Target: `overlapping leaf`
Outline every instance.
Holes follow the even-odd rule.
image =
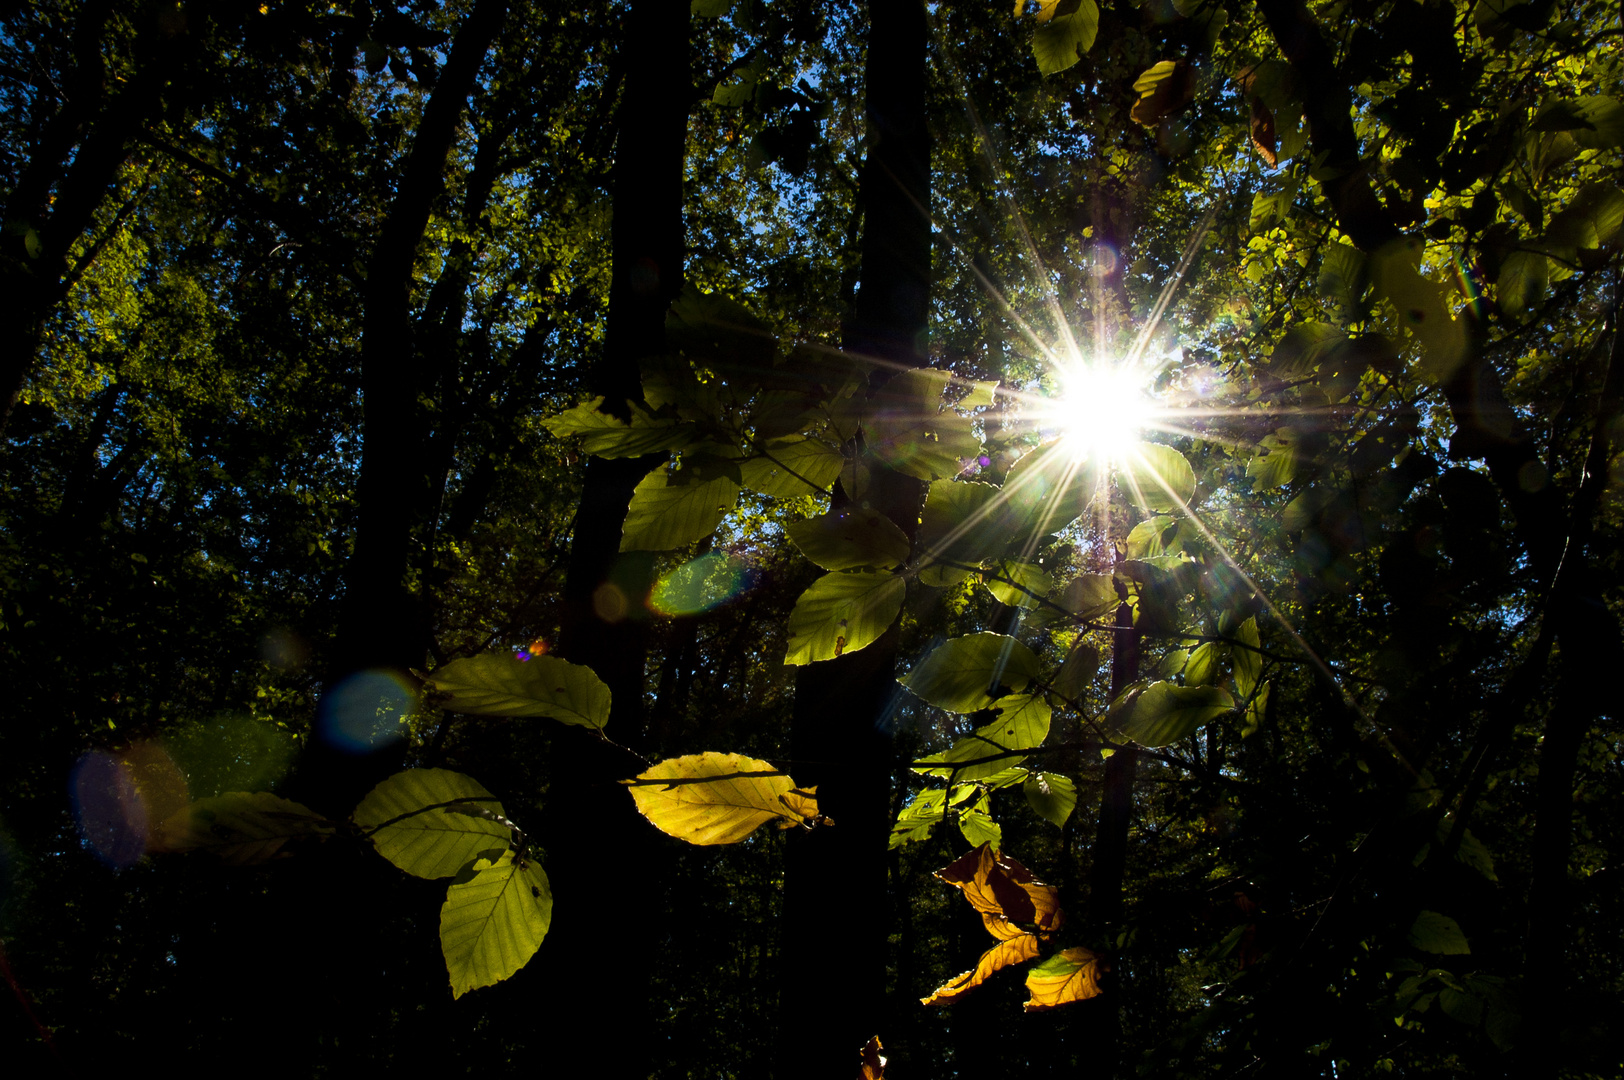
[[[1147,747],[1164,747],[1187,737],[1212,720],[1233,710],[1236,706],[1233,697],[1224,689],[1214,686],[1181,686],[1164,681],[1153,683],[1138,696],[1129,714],[1121,719],[1123,735]]]
[[[595,397],[543,422],[544,426],[557,437],[581,436],[583,452],[605,458],[634,457],[686,447],[697,439],[697,430],[694,425],[671,418],[655,417],[642,410],[633,408],[631,423],[599,410],[604,398]]]
[[[975,910],[982,915],[985,928],[999,942],[981,956],[976,966],[940,987],[921,1002],[927,1005],[950,1003],[976,987],[1000,969],[1037,957],[1041,940],[1060,928],[1065,918],[1059,907],[1057,890],[1039,881],[1013,857],[1001,855],[991,844],[983,844],[935,874],[940,879],[959,888]]]
[[[1030,970],[1025,981],[1031,998],[1022,1006],[1025,1012],[1041,1011],[1085,1000],[1099,995],[1102,991],[1098,980],[1102,973],[1100,959],[1087,948],[1077,947],[1064,950]]]
[[[998,719],[977,729],[970,735],[957,741],[949,750],[923,758],[915,767],[920,773],[963,781],[985,778],[1008,769],[1024,760],[1022,752],[1038,749],[1048,734],[1052,710],[1040,694],[1034,695],[1011,695],[998,699],[994,706],[998,711]]]
[[[857,571],[826,574],[800,595],[790,616],[785,664],[797,666],[835,658],[846,652],[864,648],[882,635],[900,611],[906,591],[905,580],[894,574]]]
[[[870,508],[847,507],[787,525],[784,531],[804,556],[824,569],[834,571],[862,568],[891,569],[907,561],[911,548],[907,535],[887,517]]]
[[[1031,649],[1013,637],[986,631],[948,640],[933,650],[899,681],[916,695],[933,705],[953,712],[966,713],[990,707],[998,694],[1022,691],[1042,669],[1041,663]]]
[[[512,829],[501,819],[506,816],[500,802],[474,779],[446,769],[426,768],[398,772],[375,787],[354,811],[354,822],[367,832],[379,854],[407,873],[424,878],[451,877],[478,858],[495,859],[512,844]]]
[[[547,717],[572,725],[602,728],[608,720],[611,704],[611,690],[589,668],[546,655],[520,661],[508,653],[489,653],[453,660],[439,666],[426,676],[425,686],[429,693],[447,695],[445,707],[451,711],[475,715],[513,717]]]
[[[663,465],[648,474],[636,487],[626,513],[620,551],[663,551],[681,547],[710,535],[737,503],[739,484],[726,474],[704,478],[671,472]]]
[[[768,441],[757,454],[740,465],[743,487],[769,496],[788,497],[823,493],[836,480],[844,460],[840,452],[821,440],[811,436],[793,436]]]
[[[308,837],[324,838],[334,832],[333,824],[301,804],[264,792],[232,792],[196,801],[158,824],[151,840],[151,850],[171,852],[209,851],[231,865],[252,865],[279,856],[288,842]]]
[[[440,937],[454,998],[509,977],[525,965],[536,952],[549,929],[552,912],[552,897],[547,877],[539,864],[508,851],[495,860],[481,859],[473,865],[471,877],[451,884],[441,911]]]
[[[768,763],[741,755],[709,752],[664,760],[627,783],[639,811],[663,832],[698,846],[737,843],[769,821],[778,821],[780,829],[819,819],[814,789],[799,790],[792,779]]]

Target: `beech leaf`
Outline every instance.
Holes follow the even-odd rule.
[[[551,887],[542,868],[533,861],[516,859],[510,850],[494,862],[484,858],[474,864],[472,877],[451,884],[441,911],[440,937],[454,998],[477,988],[492,985],[519,971],[536,952],[549,929],[552,911]]]
[[[602,728],[608,720],[611,703],[611,690],[590,668],[545,655],[520,661],[511,653],[489,653],[452,660],[436,668],[424,678],[427,692],[448,695],[445,707],[450,711],[475,715],[507,717],[548,717],[571,725]]]
[[[428,768],[402,770],[379,784],[365,797],[352,816],[356,824],[367,832],[379,854],[407,873],[424,878],[450,877],[480,857],[496,858],[511,845],[512,829],[498,818],[506,817],[501,803],[478,782],[465,775],[445,769]]]
[[[991,707],[998,693],[1019,692],[1043,669],[1041,663],[1029,647],[1010,636],[988,632],[981,632],[945,641],[898,681],[926,702],[952,712],[967,713]]]
[[[861,1062],[858,1080],[883,1080],[886,1062],[886,1057],[880,1052],[883,1048],[877,1035],[870,1038],[861,1051]]]
[[[835,571],[863,568],[891,569],[907,561],[911,548],[909,538],[896,524],[879,512],[868,508],[846,508],[786,525],[785,532],[804,556],[826,570]]]
[[[1101,965],[1097,955],[1085,948],[1077,947],[1064,950],[1030,970],[1025,983],[1031,996],[1023,1006],[1023,1011],[1030,1012],[1046,1010],[1098,996],[1102,992],[1099,983]]]
[[[277,857],[289,841],[308,836],[324,838],[334,831],[332,823],[301,804],[264,792],[232,792],[196,801],[161,822],[156,829],[151,843],[152,851],[209,851],[231,865],[250,865]]]
[[[830,659],[864,648],[882,635],[900,611],[906,591],[904,579],[896,574],[855,571],[829,573],[820,578],[799,597],[790,616],[785,664],[797,666]]]
[[[694,845],[732,844],[744,839],[762,825],[776,819],[786,827],[819,820],[815,789],[799,790],[792,779],[767,762],[733,753],[709,752],[662,760],[627,784],[639,811],[663,832]]]

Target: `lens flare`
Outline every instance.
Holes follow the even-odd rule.
[[[1102,462],[1121,462],[1139,441],[1154,417],[1154,408],[1146,393],[1145,375],[1135,368],[1107,363],[1090,363],[1079,361],[1062,374],[1062,395],[1048,411],[1074,456]]]
[[[651,592],[648,602],[649,608],[658,614],[670,616],[698,614],[715,608],[742,593],[748,585],[748,568],[739,559],[713,552],[695,559],[662,576]]]
[[[379,669],[359,672],[329,688],[318,702],[317,728],[322,738],[338,748],[354,754],[366,753],[404,737],[404,721],[415,711],[416,701],[414,687],[401,673]]]
[[[137,743],[119,755],[95,750],[82,756],[74,769],[70,785],[79,832],[86,845],[106,863],[119,868],[132,865],[148,852],[154,830],[167,818],[185,808],[189,799],[186,779],[164,749],[153,743]]]

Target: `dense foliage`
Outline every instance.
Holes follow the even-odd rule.
[[[0,752],[0,1012],[20,1075],[79,1074],[146,1061],[303,1074],[563,1069],[566,1040],[619,1076],[1120,1076],[1617,1076],[1624,991],[1620,656],[1624,34],[1617,5],[1585,0],[1040,0],[1001,6],[811,0],[345,2],[46,0],[0,6],[0,381],[0,667],[6,691]]]

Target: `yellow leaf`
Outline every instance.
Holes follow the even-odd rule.
[[[1022,931],[999,916],[984,914],[983,919],[990,933],[1004,939],[983,954],[974,969],[963,973],[935,990],[931,996],[920,999],[923,1005],[950,1003],[980,984],[998,970],[1035,958],[1039,951],[1039,940],[1036,935]]]
[[[1064,918],[1058,900],[1058,891],[1053,887],[1037,881],[1027,869],[1012,857],[1000,854],[988,844],[984,844],[936,873],[938,878],[961,889],[972,906],[985,917],[995,916],[1009,923],[1034,926],[1039,933],[1048,934],[1060,929]],[[997,937],[1004,937],[991,920],[987,920],[988,931]]]
[[[1102,968],[1098,957],[1087,948],[1078,947],[1064,950],[1028,972],[1026,984],[1031,996],[1022,1008],[1027,1012],[1046,1010],[1098,996],[1102,992],[1098,981]]]
[[[766,762],[736,754],[710,752],[663,760],[627,784],[640,812],[665,833],[697,845],[729,844],[742,840],[761,825],[776,818],[790,825],[820,821],[814,789],[798,789],[792,779]]]
[[[886,1058],[881,1054],[882,1045],[877,1035],[870,1038],[861,1051],[861,1065],[858,1080],[883,1080],[886,1062]]]

